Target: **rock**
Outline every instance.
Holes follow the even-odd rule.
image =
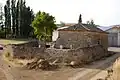
[[[118,58],[113,65],[113,72],[112,76],[113,80],[120,80],[120,58]]]
[[[10,65],[7,67],[12,67]]]
[[[50,65],[48,61],[43,59],[38,59],[40,60],[35,60],[35,61],[27,64],[27,68],[30,69],[48,69]]]
[[[79,64],[75,61],[71,61],[70,64],[71,66],[75,66]]]
[[[48,69],[50,65],[48,61],[46,60],[41,60],[37,63],[39,64],[39,68],[42,69]]]

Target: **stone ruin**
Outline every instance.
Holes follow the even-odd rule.
[[[101,58],[109,55],[107,51],[105,51],[103,47],[101,45],[97,45],[89,47],[80,48],[76,49],[61,49],[49,48],[45,48],[44,44],[43,46],[42,44],[39,48],[38,45],[40,44],[36,44],[36,41],[34,45],[33,41],[32,43],[18,44],[6,45],[6,51],[11,53],[13,56],[13,58],[22,59],[28,59],[26,60],[34,59],[38,59],[32,62],[27,64],[27,65],[29,69],[38,68],[42,68],[41,64],[46,63],[43,65],[47,65],[43,67],[49,67],[53,66],[53,62],[55,66],[57,64],[68,65],[73,65],[71,66],[77,65],[86,64],[95,60],[97,60]]]

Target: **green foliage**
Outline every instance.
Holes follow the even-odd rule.
[[[16,14],[16,13],[15,9],[16,11],[15,6],[16,0],[11,0],[11,9],[12,21],[12,26],[13,36],[15,33],[15,27],[16,23],[15,25],[16,16],[15,18]]]
[[[80,14],[78,23],[82,23],[82,15]]]
[[[5,38],[5,30],[0,30],[0,38]]]
[[[6,3],[6,5],[4,7],[5,19],[5,25],[7,34],[10,34],[11,32],[11,19],[10,6],[10,0],[7,0]]]
[[[5,20],[5,25],[7,34],[11,34],[11,36],[24,37],[29,37],[30,34],[32,30],[33,29],[31,25],[32,25],[32,21],[34,17],[33,11],[29,8],[31,7],[27,7],[26,4],[25,0],[18,0],[16,3],[16,0],[7,0],[6,3],[5,7],[4,5]]]
[[[96,26],[98,25],[94,24],[94,20],[89,20],[91,21],[87,21],[87,24],[92,27],[98,27]]]
[[[41,12],[39,11],[36,15],[36,16],[33,22],[32,21],[32,25],[34,29],[34,33],[39,40],[46,41],[51,41],[52,37],[52,33],[54,29],[55,30],[57,28],[55,24],[55,18],[51,15],[48,14],[50,13]]]
[[[0,28],[3,30],[4,23],[3,14],[4,16],[3,11],[3,7],[1,3],[0,6]]]

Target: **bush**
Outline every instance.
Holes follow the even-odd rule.
[[[11,56],[10,52],[6,52],[8,53],[5,53],[5,57],[10,57]]]
[[[0,30],[0,38],[5,38],[5,30]]]

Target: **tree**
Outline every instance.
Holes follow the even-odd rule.
[[[32,25],[34,29],[34,33],[38,39],[46,42],[47,41],[51,41],[52,39],[52,34],[53,30],[55,30],[57,28],[55,24],[55,18],[51,15],[48,14],[50,13],[41,12],[39,11],[36,15],[36,16],[33,22],[32,21]]]
[[[96,26],[98,25],[94,24],[94,20],[91,19],[90,21],[86,21],[88,22],[86,23],[92,27],[98,27]]]
[[[6,32],[5,36],[7,34],[11,34],[11,19],[10,6],[10,0],[7,0],[6,3],[6,5],[4,7],[5,19],[5,34]]]
[[[78,23],[82,23],[82,15],[80,14],[79,18]]]
[[[17,3],[16,0],[7,0],[6,3],[5,7],[4,5],[5,18],[5,22],[6,32],[8,32],[8,34],[11,34],[12,32],[12,36],[15,35],[13,36],[22,37],[28,37],[30,34],[32,30],[33,29],[31,25],[32,25],[32,21],[34,17],[34,15],[32,9],[30,9],[29,5],[27,8],[25,0],[17,0]]]
[[[61,27],[65,26],[65,22],[60,21],[60,25]]]
[[[16,7],[17,13],[18,14],[16,14],[18,18],[17,17],[17,22],[15,23],[18,23],[17,30],[18,31],[20,36],[23,37],[28,37],[30,34],[32,30],[32,26],[31,25],[34,18],[34,15],[32,9],[30,9],[29,5],[27,8],[25,0],[23,1],[24,0],[19,0],[17,4],[17,9]]]
[[[1,3],[0,4],[0,27],[3,31],[4,22],[3,15],[3,7]]]
[[[16,26],[16,22],[15,24],[16,19],[15,15],[16,17],[16,11],[15,6],[16,0],[11,0],[11,9],[12,21],[12,31],[14,36],[15,32],[16,27],[15,29]]]
[[[7,0],[6,7],[7,5],[7,33],[10,34],[11,34],[11,19],[10,6],[10,0]]]
[[[16,27],[16,36],[19,36],[19,21],[18,23],[19,17],[19,0],[18,0],[17,5],[15,10],[16,14],[15,16],[16,20],[15,19]]]
[[[4,20],[3,15],[4,17],[3,11],[3,7],[1,3],[0,4],[0,38],[4,38],[5,37],[5,33],[4,24]]]

